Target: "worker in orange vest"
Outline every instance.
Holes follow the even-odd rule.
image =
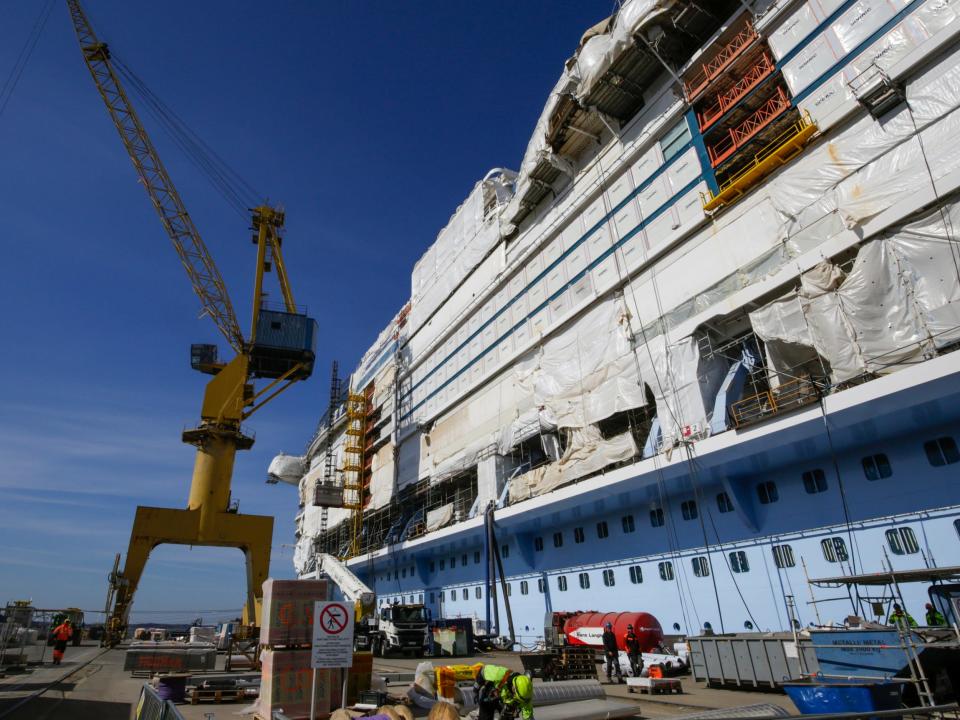
[[[68,618],[55,628],[52,633],[55,642],[53,653],[53,665],[60,665],[64,656],[67,644],[72,637],[73,631],[71,622]]]

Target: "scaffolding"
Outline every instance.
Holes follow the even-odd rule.
[[[353,557],[360,553],[364,500],[364,465],[367,407],[367,398],[365,394],[352,392],[348,394],[346,407],[347,427],[345,431],[346,443],[343,449],[344,458],[341,470],[343,475],[344,507],[350,511],[349,530],[349,542],[345,553],[339,554],[342,559]]]

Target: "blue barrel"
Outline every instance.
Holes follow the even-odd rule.
[[[810,679],[792,680],[782,683],[782,687],[801,714],[817,714],[851,712],[864,713],[862,712],[900,709],[902,702],[902,694],[905,681],[897,679],[882,681],[872,681],[857,679],[836,679],[819,676]]]

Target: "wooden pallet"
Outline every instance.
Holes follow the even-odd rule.
[[[670,694],[674,693],[681,694],[683,693],[681,682],[677,679],[661,678],[648,678],[643,677],[637,678],[631,677],[626,679],[628,693],[638,692],[652,695],[657,694]]]
[[[193,688],[190,701],[193,706],[203,702],[224,703],[241,701],[244,697],[244,692],[240,689],[235,689],[223,688],[219,689]]]

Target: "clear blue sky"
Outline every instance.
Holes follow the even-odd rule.
[[[98,33],[183,119],[259,190],[287,208],[286,255],[298,303],[306,304],[321,326],[317,374],[250,420],[258,438],[252,451],[238,455],[233,487],[242,511],[276,516],[272,575],[290,577],[294,488],[264,485],[266,465],[277,451],[301,452],[326,404],[330,360],[337,358],[348,371],[409,295],[409,270],[475,183],[492,166],[516,167],[549,90],[584,30],[612,11],[610,0],[568,2],[490,0],[486,2],[228,1],[151,3],[90,0],[85,4]],[[0,123],[0,191],[4,220],[0,372],[0,601],[31,597],[38,606],[102,608],[113,554],[125,550],[136,505],[185,507],[194,450],[179,441],[181,430],[196,423],[204,380],[188,366],[189,343],[222,341],[210,320],[197,318],[199,305],[87,73],[64,4],[58,3]],[[137,597],[135,611],[183,611],[141,616],[169,620],[192,619],[196,611],[240,609],[245,567],[239,551],[163,546],[153,553]],[[229,286],[243,326],[248,324],[254,255],[246,225],[152,123],[154,141]],[[39,10],[40,0],[5,4],[0,76],[5,78]],[[226,613],[205,612],[208,622]]]

